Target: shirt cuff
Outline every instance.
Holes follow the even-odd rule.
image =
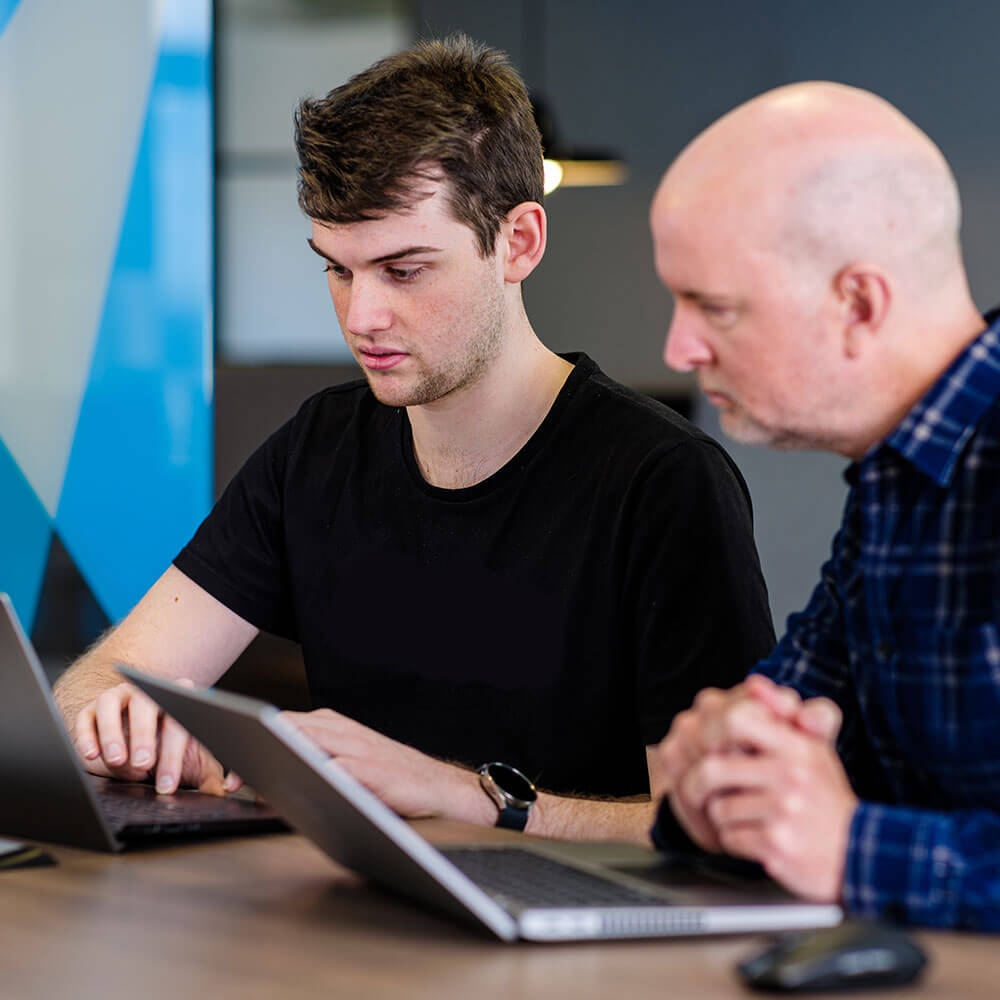
[[[851,914],[870,919],[885,919],[941,927],[954,927],[958,920],[965,861],[952,847],[952,823],[948,816],[922,810],[862,802],[856,810],[850,829],[843,890],[844,904]]]
[[[654,846],[662,852],[667,853],[696,854],[704,853],[686,833],[674,816],[668,798],[664,797],[660,804],[655,822],[650,833]]]

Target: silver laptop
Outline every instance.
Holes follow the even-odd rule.
[[[840,907],[798,901],[768,879],[744,877],[735,866],[717,868],[706,863],[674,862],[637,845],[555,843],[525,838],[523,845],[485,844],[436,848],[329,757],[272,706],[246,697],[214,690],[196,692],[124,667],[119,670],[239,773],[295,827],[340,864],[389,889],[487,928],[502,940],[561,941],[785,930],[834,925],[843,919]]]
[[[152,786],[109,781],[86,773],[64,728],[43,671],[34,650],[19,623],[9,596],[0,592],[0,834],[114,852],[138,843],[163,842],[174,839],[284,830],[288,827],[273,809],[239,797],[222,798],[186,790],[170,796],[158,796]]]

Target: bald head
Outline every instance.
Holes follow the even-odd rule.
[[[685,149],[665,176],[654,202],[654,214],[693,207],[727,212],[739,218],[748,239],[771,249],[803,274],[825,282],[843,266],[862,260],[887,270],[905,298],[925,297],[959,276],[965,287],[959,242],[960,208],[956,184],[945,159],[931,140],[888,102],[868,92],[838,84],[817,82],[791,85],[761,95],[719,119]]]
[[[690,143],[667,172],[654,199],[651,216],[657,272],[674,297],[674,311],[663,354],[668,366],[695,372],[710,401],[719,408],[724,429],[741,440],[783,447],[826,448],[857,458],[894,426],[983,325],[969,293],[959,246],[959,202],[955,183],[944,157],[929,138],[887,102],[865,91],[832,83],[805,83],[772,90],[727,114]]]

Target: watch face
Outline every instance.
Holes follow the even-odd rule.
[[[533,784],[518,770],[508,765],[497,763],[493,763],[488,766],[488,773],[498,787],[508,794],[511,798],[526,806],[535,802],[537,798],[537,792]]]

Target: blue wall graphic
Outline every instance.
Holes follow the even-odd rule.
[[[35,608],[49,551],[52,535],[52,525],[47,512],[2,441],[0,441],[0,502],[3,506],[0,521],[0,541],[2,588],[9,592],[15,605],[23,615]]]
[[[6,28],[7,24],[20,2],[20,0],[0,0],[0,34]]]
[[[88,5],[95,47],[110,23],[126,35],[115,42],[137,47],[127,68],[143,103],[122,126],[135,140],[120,142],[128,163],[118,162],[118,175],[128,183],[117,196],[120,230],[104,266],[103,301],[89,330],[81,310],[79,333],[67,341],[83,382],[75,397],[74,428],[68,448],[53,440],[51,462],[38,464],[38,445],[26,449],[24,422],[37,419],[29,404],[17,413],[0,411],[0,590],[8,590],[27,628],[33,625],[55,535],[108,619],[119,620],[164,569],[207,511],[211,498],[212,406],[211,341],[212,241],[211,14],[209,0],[96,0]],[[8,77],[29,65],[29,49],[57,44],[50,0],[0,0],[0,67],[5,53],[17,53]],[[0,393],[4,378],[16,386],[45,332],[34,329],[12,292],[13,317],[1,337],[13,338],[8,372],[0,348]],[[0,275],[0,282],[36,281],[39,294],[73,296],[74,261],[60,259],[57,249],[47,267]],[[0,91],[0,101],[31,101],[30,80]],[[101,104],[66,101],[47,114],[80,116]],[[54,463],[63,463],[61,486],[54,494],[43,481]],[[19,105],[9,119],[30,129],[30,109]],[[23,178],[0,150],[0,172]],[[14,232],[0,232],[0,240],[19,241],[15,215]],[[120,94],[121,78],[107,73],[108,85]],[[93,178],[94,184],[112,183],[110,170]],[[95,188],[94,195],[114,202],[115,193]],[[87,47],[78,24],[73,45]],[[57,135],[60,122],[52,121],[48,130]]]

